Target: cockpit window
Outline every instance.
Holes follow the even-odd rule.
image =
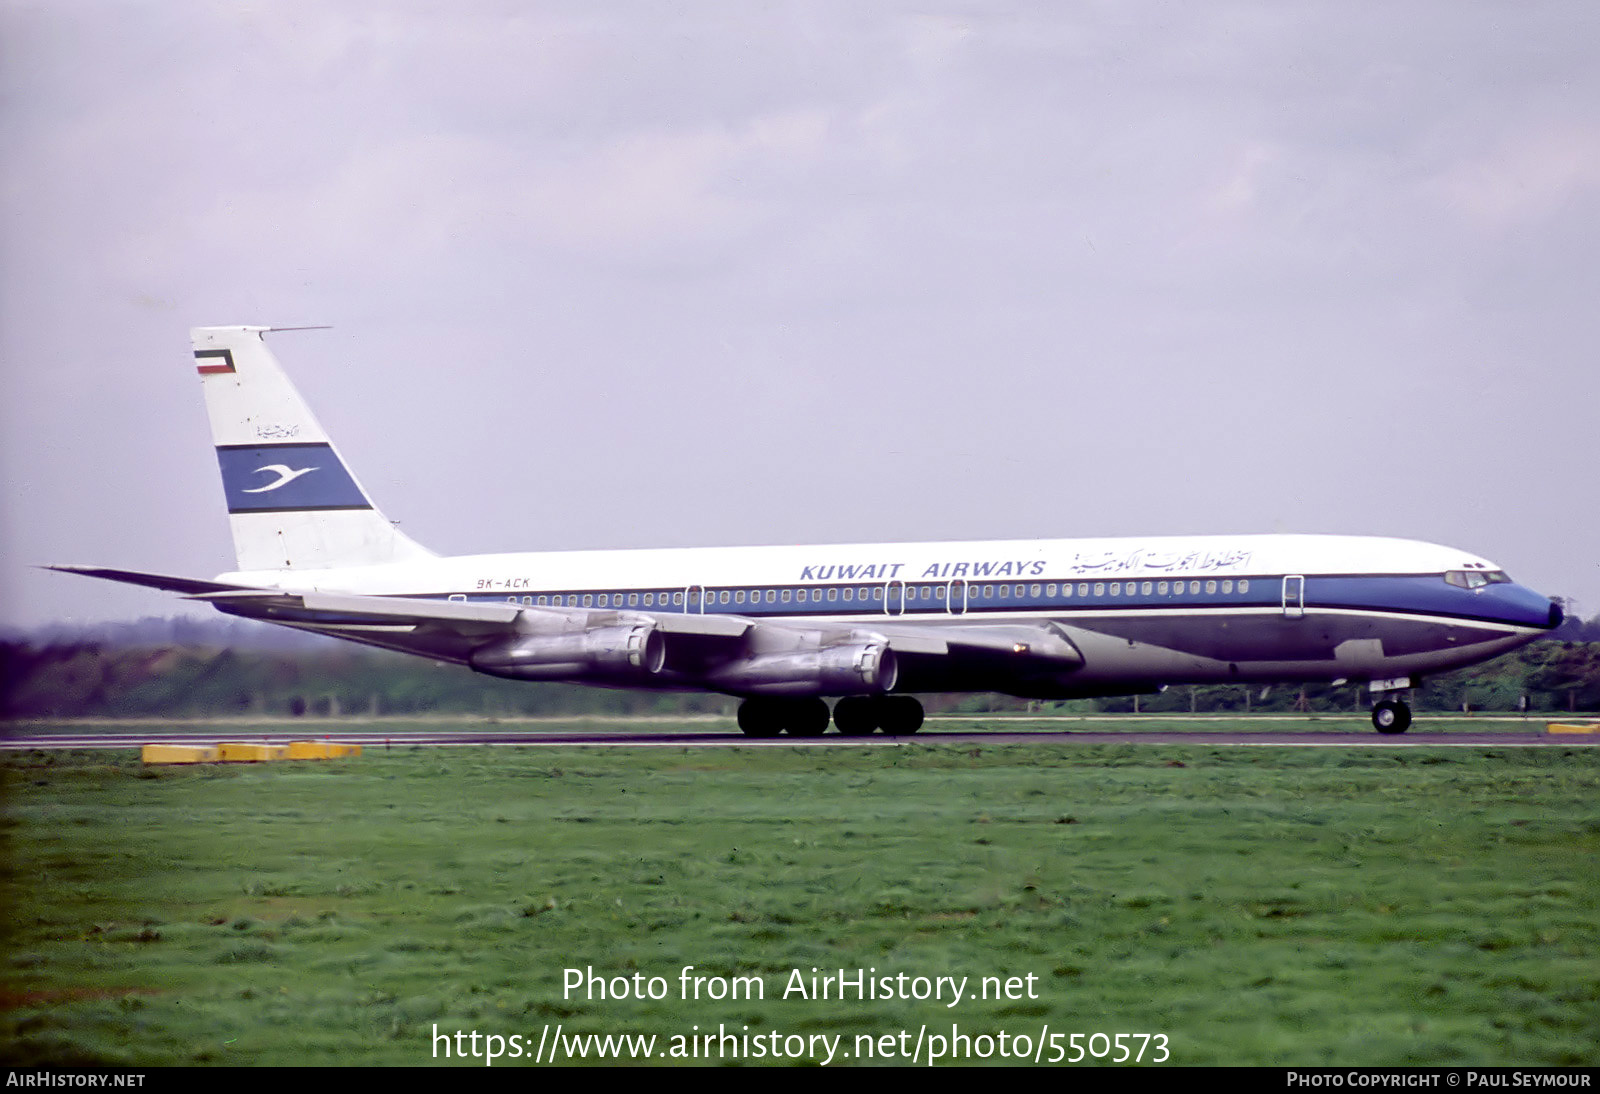
[[[1478,589],[1490,584],[1509,583],[1511,579],[1502,571],[1461,571],[1448,571],[1444,576],[1447,583],[1466,589]]]

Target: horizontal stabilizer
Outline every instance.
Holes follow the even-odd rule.
[[[63,572],[73,573],[194,596],[219,593],[241,592],[246,587],[190,578],[98,567],[71,565],[51,565],[43,568]]]

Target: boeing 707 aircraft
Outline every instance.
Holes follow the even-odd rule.
[[[712,690],[741,698],[737,720],[745,734],[815,736],[833,724],[842,734],[913,733],[924,720],[915,692],[994,692],[1039,699],[1145,694],[1172,684],[1315,681],[1365,683],[1374,696],[1373,723],[1381,732],[1402,733],[1412,721],[1405,694],[1422,676],[1480,662],[1526,643],[1560,625],[1562,610],[1483,559],[1456,549],[1411,541],[1347,536],[1266,535],[638,550],[438,556],[405,536],[376,508],[265,344],[268,327],[234,326],[191,331],[237,556],[237,568],[210,581],[80,565],[53,568],[171,591],[232,614],[458,664],[497,677],[632,688]]]

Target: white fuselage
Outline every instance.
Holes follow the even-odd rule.
[[[1224,536],[595,551],[458,556],[354,568],[227,573],[219,581],[292,590],[505,605],[534,612],[559,608],[655,617],[719,615],[773,625],[903,636],[957,634],[979,646],[1004,647],[1008,635],[1044,627],[1076,649],[1082,663],[1018,675],[1002,660],[947,657],[921,667],[915,653],[902,657],[899,690],[997,690],[1028,694],[1085,694],[1170,683],[1276,679],[1375,679],[1441,671],[1513,648],[1549,629],[1549,601],[1504,580],[1469,590],[1446,583],[1446,573],[1499,573],[1491,562],[1451,548],[1405,540],[1315,535]],[[670,671],[646,686],[693,686]]]

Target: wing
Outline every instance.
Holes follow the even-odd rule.
[[[880,621],[868,626],[798,619],[777,621],[730,615],[535,606],[253,587],[133,571],[81,566],[51,566],[57,570],[175,592],[226,613],[470,667],[487,674],[515,679],[569,681],[617,686],[714,690],[739,695],[844,695],[899,690],[996,690],[1022,695],[1058,694],[1083,665],[1083,657],[1065,634],[1050,625],[977,625]]]

